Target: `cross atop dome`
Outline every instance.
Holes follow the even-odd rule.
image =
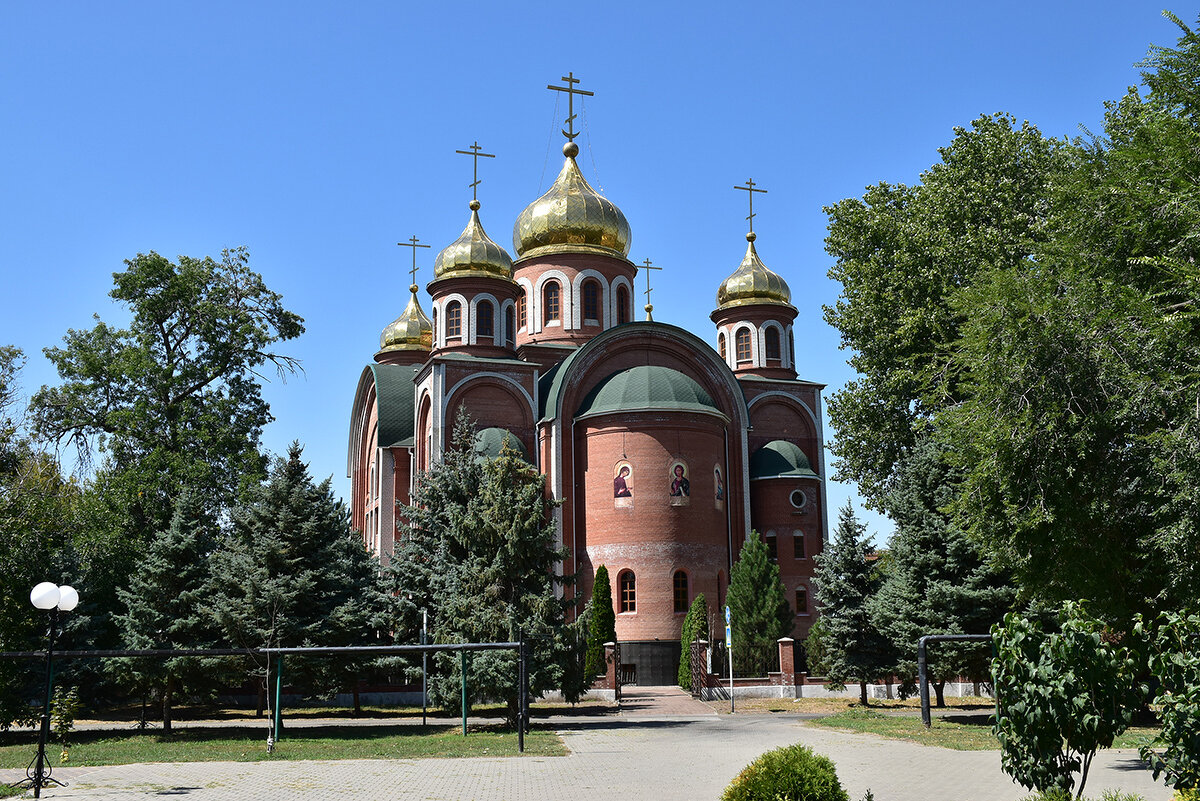
[[[573,110],[573,99],[575,95],[586,96],[594,96],[594,92],[576,89],[574,85],[580,83],[579,79],[574,78],[573,72],[569,72],[567,76],[563,76],[559,79],[563,81],[568,85],[564,86],[547,85],[547,89],[567,93],[569,107],[566,122],[568,129],[561,131],[571,144],[580,133],[574,129],[574,122],[576,116]]]
[[[753,234],[753,217],[756,216],[753,210],[753,196],[755,192],[766,194],[768,190],[756,188],[756,186],[752,179],[748,179],[745,185],[738,185],[733,188],[748,192],[750,215],[746,218],[749,222],[749,231]]]
[[[480,183],[477,172],[478,162],[478,158],[482,157],[491,158],[495,158],[494,154],[483,153],[481,147],[476,140],[474,144],[467,150],[455,150],[456,154],[460,154],[472,156],[473,160],[473,181],[470,185],[473,194],[471,207],[473,210],[479,207],[477,196],[477,188]]]
[[[427,244],[418,244],[420,240],[414,234],[409,241],[396,243],[399,246],[412,248],[413,262],[410,271],[412,285],[410,291],[417,292],[416,274],[418,270],[416,260],[417,248],[432,248]]]

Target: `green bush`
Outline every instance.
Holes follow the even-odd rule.
[[[793,745],[767,752],[746,767],[726,789],[721,797],[722,801],[848,801],[848,795],[841,787],[832,761],[802,745]]]
[[[1028,797],[1024,801],[1077,801],[1071,793],[1058,788],[1054,788]],[[1102,792],[1099,801],[1146,801],[1145,797],[1138,794],[1109,789]]]

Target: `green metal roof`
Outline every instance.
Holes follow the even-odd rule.
[[[477,431],[474,437],[474,447],[477,453],[476,461],[481,461],[499,456],[505,444],[511,449],[517,452],[526,462],[530,461],[524,446],[519,439],[508,430],[497,427],[491,427]]]
[[[750,469],[750,479],[785,477],[817,477],[807,457],[797,445],[783,440],[775,440],[761,447],[751,456]]]
[[[652,365],[640,365],[617,372],[604,379],[587,394],[576,413],[577,417],[620,411],[659,410],[719,412],[716,403],[695,380],[671,368]]]
[[[378,411],[378,445],[382,447],[412,447],[414,440],[415,387],[413,382],[414,372],[412,366],[379,364],[369,365],[374,378]]]

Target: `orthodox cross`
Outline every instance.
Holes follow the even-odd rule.
[[[489,154],[481,152],[482,148],[477,141],[467,150],[455,150],[457,154],[469,155],[473,157],[473,182],[470,186],[473,191],[473,200],[477,200],[477,187],[480,183],[477,175],[478,157],[496,158],[494,154]]]
[[[579,134],[573,127],[573,123],[576,118],[573,109],[573,99],[574,95],[589,96],[594,96],[594,92],[576,89],[573,84],[578,84],[581,80],[573,78],[573,72],[569,72],[567,77],[563,75],[560,79],[567,83],[567,86],[546,85],[548,89],[567,93],[569,106],[566,122],[569,130],[562,131],[569,141],[573,141]]]
[[[416,291],[416,274],[418,269],[416,263],[417,248],[430,248],[431,246],[427,244],[418,244],[419,240],[414,234],[408,242],[400,242],[396,244],[399,246],[412,248],[413,258],[413,265],[410,272],[413,289],[412,291]]]
[[[750,228],[750,232],[753,232],[753,218],[755,215],[753,211],[753,195],[755,192],[766,194],[768,190],[755,188],[755,183],[749,178],[745,186],[735,186],[734,188],[748,192],[749,200],[749,205],[750,215],[746,218],[749,222]]]
[[[651,259],[646,259],[642,266],[646,269],[646,279],[647,288],[645,292],[647,302],[644,308],[647,315],[647,320],[652,320],[652,313],[653,307],[651,301],[650,270],[661,270],[664,268],[652,266]]]

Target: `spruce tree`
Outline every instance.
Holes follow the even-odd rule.
[[[733,662],[735,669],[745,675],[766,675],[773,661],[772,656],[778,647],[777,641],[791,632],[794,624],[793,613],[787,601],[780,578],[778,565],[770,560],[768,548],[756,531],[751,531],[731,571],[727,600],[732,616],[733,640]]]
[[[350,529],[348,511],[334,496],[328,479],[316,485],[301,458],[301,445],[293,443],[286,459],[277,460],[267,482],[251,491],[249,500],[232,510],[232,530],[211,557],[213,595],[209,608],[227,638],[238,647],[350,646],[366,644],[371,633],[371,609],[376,603],[377,562],[367,553],[360,538]],[[288,661],[283,679],[316,695],[330,695],[354,676],[353,664],[328,658],[307,657]],[[258,660],[253,671],[265,679],[266,660]]]
[[[157,533],[132,576],[128,587],[118,590],[119,600],[125,611],[116,617],[125,647],[133,649],[191,649],[212,647],[216,640],[211,618],[205,611],[208,589],[208,557],[217,542],[217,524],[193,491],[185,491],[177,500],[169,529]],[[156,687],[161,697],[163,732],[172,731],[172,704],[176,692],[211,685],[212,667],[193,657],[178,657],[165,660],[137,660],[123,664],[117,671],[131,670],[140,685]]]
[[[834,539],[817,558],[816,581],[817,596],[824,625],[823,643],[827,658],[829,679],[842,684],[854,680],[859,682],[861,703],[868,706],[866,683],[892,671],[893,661],[889,644],[873,623],[867,609],[868,603],[878,589],[880,580],[868,557],[872,553],[871,537],[866,533],[865,526],[858,521],[851,505],[847,503],[839,512],[839,521]]]
[[[615,614],[609,577],[606,566],[602,564],[596,570],[590,609],[589,632],[584,676],[590,681],[605,670],[605,642],[616,642],[615,621]]]
[[[680,687],[690,691],[694,689],[692,685],[691,654],[691,647],[693,642],[698,639],[709,640],[709,624],[707,603],[705,597],[702,593],[695,597],[683,621],[681,636],[681,655],[678,673],[678,682]]]

